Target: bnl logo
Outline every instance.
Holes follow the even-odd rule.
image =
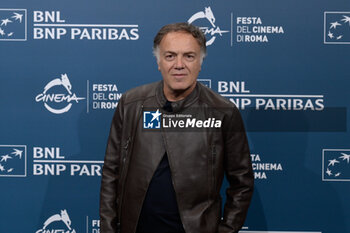
[[[143,114],[143,128],[146,129],[160,129],[161,123],[160,117],[162,113],[159,112],[159,109],[156,110],[158,111],[144,111]]]
[[[26,177],[27,172],[26,167],[26,146],[24,145],[0,145],[0,177]]]
[[[25,9],[0,9],[0,41],[26,41],[27,39],[27,10]]]
[[[350,12],[324,12],[324,44],[350,44]]]
[[[198,79],[196,80],[209,88],[211,88],[211,79]]]
[[[323,149],[322,154],[322,165],[323,167],[322,172],[322,180],[325,181],[350,181],[350,149]]]

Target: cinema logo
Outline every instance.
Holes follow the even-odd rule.
[[[231,24],[235,26],[236,42],[243,43],[241,42],[250,43],[265,43],[269,42],[269,38],[273,35],[281,35],[285,33],[284,28],[280,25],[264,25],[262,18],[257,16],[249,16],[239,17],[233,18],[233,14],[231,14]]]
[[[81,97],[77,97],[75,93],[72,93],[72,86],[67,75],[62,73],[61,78],[54,79],[47,84],[44,88],[43,92],[39,94],[35,97],[36,102],[43,102],[46,109],[52,113],[57,114],[61,114],[67,112],[71,109],[73,103],[79,103],[79,101],[85,99]],[[58,92],[66,92],[66,94],[60,93]]]
[[[33,11],[33,39],[38,40],[59,40],[63,39],[78,40],[108,40],[112,41],[131,40],[131,41],[139,39],[139,26],[136,24],[74,24],[68,23],[66,19],[62,17],[61,11]]]
[[[206,36],[207,40],[207,46],[213,44],[216,39],[223,36],[227,33],[230,34],[230,42],[232,48],[234,42],[241,43],[268,43],[272,40],[277,36],[281,36],[285,34],[285,30],[282,25],[266,23],[267,20],[269,20],[259,16],[234,16],[233,12],[230,13],[231,17],[228,14],[226,18],[230,18],[230,30],[221,30],[219,26],[218,27],[216,23],[216,19],[212,10],[210,6],[204,8],[204,11],[200,11],[192,15],[188,21],[188,23],[194,24],[202,30]]]
[[[75,228],[74,230],[71,226],[72,223],[68,214],[66,210],[61,210],[60,214],[55,214],[49,217],[44,223],[42,229],[37,230],[36,233],[76,233]]]
[[[81,160],[69,160],[65,158],[68,156],[62,155],[60,147],[33,147],[33,175],[36,176],[87,176],[91,177],[96,176],[101,176],[103,161]]]
[[[88,107],[91,103],[92,110],[112,109],[116,108],[122,96],[122,93],[118,90],[118,86],[116,84],[108,83],[109,84],[103,83],[94,83],[90,85],[88,79],[87,81],[88,93],[90,93],[91,91],[90,97],[88,100]],[[88,114],[89,112],[89,107],[87,110]],[[90,99],[91,97],[91,101],[90,103]]]
[[[224,33],[228,33],[229,31],[219,29],[221,28],[215,24],[216,19],[210,6],[209,7],[205,7],[204,11],[200,11],[191,16],[189,20],[188,19],[188,23],[193,24],[191,23],[197,24],[198,21],[203,24],[207,24],[209,26],[199,26],[199,27],[204,33],[207,37],[206,47],[207,46],[212,45],[217,37],[218,36],[222,37]],[[201,21],[203,18],[206,22]]]
[[[86,232],[89,233],[100,233],[100,221],[99,219],[95,217],[96,218],[91,218],[88,216],[86,216],[86,225],[87,227]]]
[[[315,111],[322,111],[324,108],[324,95],[304,95],[282,94],[253,94],[247,87],[247,83],[244,81],[218,81],[218,93],[227,98],[233,103],[240,109],[243,110],[249,108],[257,110],[279,110],[300,111],[304,111],[308,110]]]
[[[283,167],[281,163],[271,162],[264,162],[263,160],[263,156],[262,156],[259,154],[251,154],[252,166],[254,173],[254,177],[255,179],[264,180],[268,179],[268,175],[272,174],[273,173],[281,172],[283,171]]]

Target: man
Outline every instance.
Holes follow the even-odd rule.
[[[163,81],[142,86],[131,90],[123,94],[112,121],[103,170],[100,205],[101,233],[230,233],[238,232],[244,222],[253,190],[253,175],[248,144],[239,112],[233,104],[197,81],[203,59],[206,53],[205,38],[199,28],[186,23],[179,23],[163,26],[155,37],[153,51],[157,59],[158,68],[163,77]],[[170,121],[176,121],[176,116],[194,116],[186,121],[188,128],[161,125],[161,114]],[[223,215],[221,219],[221,201],[220,190],[224,174],[229,182]],[[150,112],[153,116],[149,125],[143,123]],[[152,126],[158,122],[157,129],[147,130],[148,126]]]

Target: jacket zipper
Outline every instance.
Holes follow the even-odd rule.
[[[215,198],[216,196],[216,174],[215,170],[216,160],[216,147],[214,143],[212,146],[212,171],[213,187],[213,192],[212,190],[213,194],[212,197]]]
[[[127,140],[123,148],[125,151],[124,156],[122,157],[122,161],[121,174],[121,178],[124,173],[124,166],[126,159],[126,158],[128,154],[128,150],[129,144],[131,140],[131,136],[130,135],[127,139]]]
[[[126,158],[128,155],[128,150],[131,139],[131,136],[129,136],[123,148],[125,151],[124,156],[123,156],[121,161],[122,165],[121,166],[120,181],[124,183],[123,178],[125,174],[125,169],[126,171],[125,164]],[[122,190],[120,196],[117,201],[118,205],[118,215],[119,221],[120,223],[121,207],[121,202],[123,195],[123,188],[124,184],[120,186]]]
[[[129,136],[126,144],[124,147],[125,151],[126,149],[125,156],[122,161],[123,164],[123,168],[122,173],[120,178],[123,178],[121,188],[122,188],[120,197],[119,201],[118,212],[118,216],[121,221],[121,214],[123,199],[125,188],[126,177],[124,177],[127,169],[125,168],[126,160],[126,159],[130,153],[129,146],[131,143],[131,147],[130,147],[132,150],[134,140],[133,140],[137,130],[140,119],[142,114],[143,107],[144,107],[142,103],[139,113],[139,114],[137,118],[136,127],[135,126],[133,133],[132,131],[132,136]]]

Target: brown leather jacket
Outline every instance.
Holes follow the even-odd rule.
[[[222,121],[222,127],[218,130],[179,130],[173,131],[163,128],[151,131],[143,129],[142,114],[145,109],[153,108],[161,111],[166,101],[163,92],[163,81],[135,88],[124,93],[119,103],[113,118],[104,163],[100,199],[100,225],[101,233],[135,233],[143,201],[154,172],[166,150],[168,157],[180,215],[186,233],[231,233],[238,232],[244,222],[252,194],[254,181],[248,144],[239,112],[234,105],[210,89],[199,83],[191,94],[183,100],[172,103],[173,113],[188,113],[189,109],[194,109],[199,115],[208,114]],[[221,219],[221,202],[220,189],[225,173],[230,185],[226,192],[227,196],[223,215]]]

